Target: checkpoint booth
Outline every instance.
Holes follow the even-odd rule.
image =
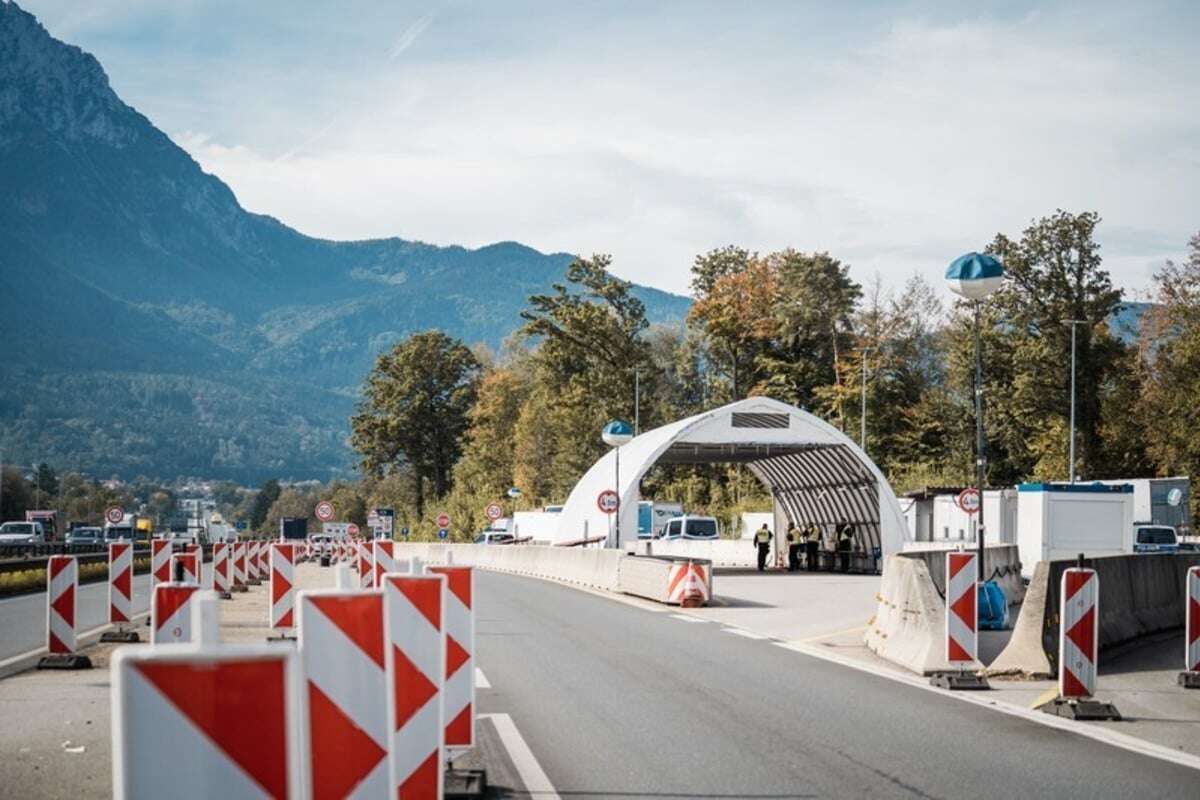
[[[853,440],[823,420],[799,408],[765,397],[752,397],[650,430],[611,450],[594,463],[575,486],[559,515],[557,537],[560,541],[607,535],[606,546],[630,550],[637,537],[641,479],[656,464],[742,463],[769,490],[773,499],[774,535],[770,564],[785,565],[787,524],[817,523],[822,532],[822,562],[830,563],[836,526],[848,522],[855,528],[850,569],[865,572],[880,572],[884,556],[901,551],[909,533],[901,506],[883,474]],[[613,488],[619,471],[619,511],[621,542],[616,541],[616,526],[597,504],[598,495]]]

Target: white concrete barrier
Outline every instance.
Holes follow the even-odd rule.
[[[621,559],[617,591],[661,602],[679,605],[683,599],[681,589],[683,582],[689,578],[689,571],[698,578],[702,585],[703,602],[707,602],[712,596],[712,567],[708,562],[697,559],[682,559],[663,556],[650,557],[642,556],[626,556]]]
[[[639,540],[635,543],[631,543],[629,550],[640,555],[668,556],[698,559],[710,561],[714,567],[756,568],[757,564],[757,551],[753,542],[749,540],[718,539],[710,540],[677,540]]]
[[[876,614],[868,624],[864,640],[867,647],[881,657],[923,675],[960,669],[960,665],[951,665],[945,658],[945,603],[939,595],[925,560],[893,554],[885,559]],[[965,666],[970,670],[982,669],[982,664],[974,662]]]
[[[615,550],[592,548],[572,548],[531,545],[496,545],[417,543],[408,544],[396,543],[396,558],[418,557],[426,564],[445,564],[468,565],[509,573],[556,580],[613,591],[617,591],[620,562],[624,554]]]

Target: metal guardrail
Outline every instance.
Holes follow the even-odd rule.
[[[81,566],[100,563],[106,564],[108,559],[107,546],[88,545],[72,546],[59,544],[55,545],[32,545],[0,546],[0,574],[8,574],[30,570],[43,570],[47,568],[50,555],[74,555]],[[149,558],[151,554],[150,547],[135,547],[134,554],[135,561]],[[212,545],[202,545],[202,562],[212,562]],[[140,574],[143,570],[134,570]],[[47,548],[51,552],[43,552]]]

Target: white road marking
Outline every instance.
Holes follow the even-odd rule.
[[[701,623],[706,622],[706,620],[693,616],[685,614],[670,614],[671,618],[677,619],[683,621],[693,623]]]
[[[482,689],[491,689],[492,686],[480,668],[475,668],[475,683],[477,688]]]
[[[741,636],[748,639],[759,640],[766,640],[770,637],[751,631],[739,628],[731,627],[726,627],[722,629],[725,632]]]
[[[776,642],[777,646],[954,699],[970,703],[1032,722],[1076,734],[1135,753],[1195,769],[1200,769],[1200,757],[1182,752],[1106,728],[1082,723],[988,698],[986,692],[955,692],[930,685],[927,679],[860,662],[815,646],[797,642]]]
[[[510,715],[502,713],[479,714],[478,719],[490,719],[507,751],[527,792],[531,798],[540,798],[540,800],[562,800],[516,727]]]

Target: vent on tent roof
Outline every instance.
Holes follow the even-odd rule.
[[[789,414],[733,412],[732,417],[732,428],[766,428],[785,429],[789,428]]]

